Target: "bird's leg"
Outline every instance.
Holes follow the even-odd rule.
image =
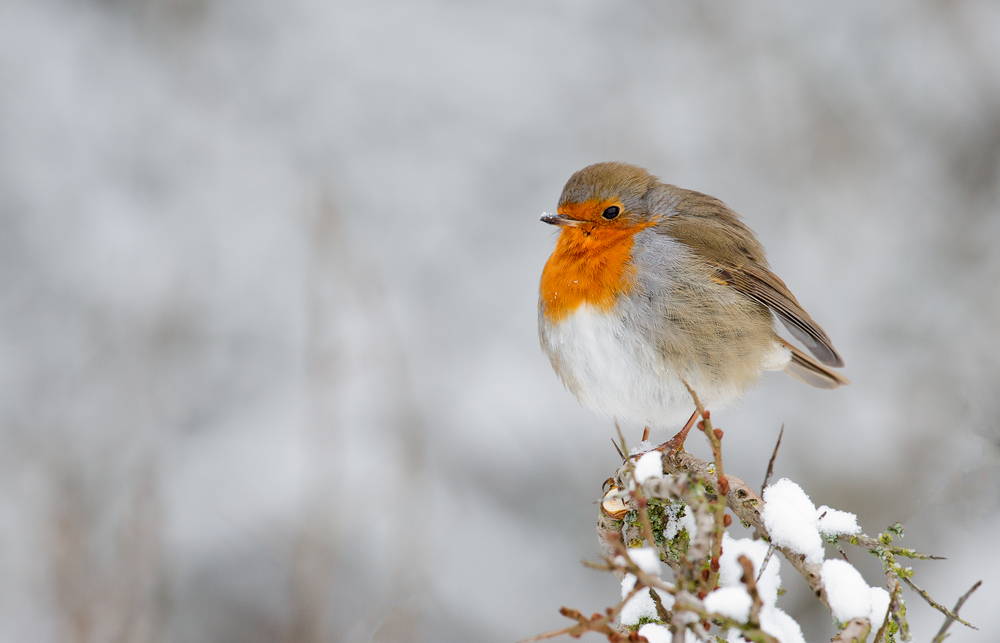
[[[674,437],[655,448],[661,451],[678,451],[682,450],[688,434],[694,425],[700,411],[696,408],[684,426]]]

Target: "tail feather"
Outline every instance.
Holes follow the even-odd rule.
[[[786,373],[806,383],[819,388],[832,389],[849,384],[849,380],[814,359],[793,345],[779,338],[780,342],[791,351],[791,359],[784,369]]]

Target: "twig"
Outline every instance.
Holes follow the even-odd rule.
[[[670,628],[671,626],[672,634],[671,643],[684,643],[686,638],[686,632],[685,634],[686,627],[679,612],[675,612],[675,615],[671,622]]]
[[[729,490],[729,484],[724,472],[721,444],[723,433],[721,429],[713,429],[710,414],[703,406],[697,394],[688,383],[684,381],[685,386],[691,396],[702,419],[698,424],[698,428],[702,430],[709,442],[712,450],[717,484],[717,500],[712,504],[714,522],[712,547],[709,565],[709,574],[705,584],[705,591],[711,591],[717,586],[721,560],[723,535],[725,527],[726,496]]]
[[[604,614],[594,613],[591,617],[587,617],[577,610],[563,606],[559,611],[564,617],[578,621],[575,625],[564,628],[543,633],[523,640],[519,643],[531,643],[564,635],[569,635],[577,639],[584,633],[590,631],[606,635],[611,640],[623,640],[625,637],[611,625],[626,603],[641,591],[644,587],[641,583],[637,582],[636,586],[616,605],[607,609]]]
[[[782,441],[784,429],[784,423],[782,423],[778,437],[769,460],[765,476],[761,488],[761,494],[762,496],[773,474],[774,466],[779,449]]]
[[[759,536],[769,540],[768,533],[763,524],[761,513],[763,500],[743,479],[730,475],[726,477],[729,488],[726,500],[730,509],[741,521],[751,526]],[[712,465],[684,451],[664,452],[663,460],[666,471],[672,474],[685,473],[695,479],[710,479],[712,474],[710,470]],[[806,562],[804,556],[784,547],[775,547],[804,578],[812,591],[823,603],[827,604],[825,590],[822,584],[819,565]]]
[[[745,584],[752,599],[752,604],[749,623],[755,627],[759,627],[759,616],[763,603],[758,591],[756,581],[753,572],[753,565],[751,560],[745,555],[741,554],[737,559],[743,570],[741,581]]]
[[[685,595],[678,594],[673,609],[673,614],[675,615],[685,611],[694,613],[703,620],[716,622],[725,629],[737,629],[753,640],[765,643],[781,643],[778,639],[762,630],[758,627],[739,622],[729,617],[707,611],[700,603],[696,603]]]
[[[707,611],[701,603],[688,594],[643,571],[631,558],[623,542],[618,538],[613,544],[615,560],[619,557],[624,561],[624,566],[610,559],[603,565],[585,561],[585,565],[594,569],[606,570],[622,567],[636,577],[636,584],[629,596],[614,608],[614,614],[618,614],[630,597],[635,595],[636,590],[643,587],[649,587],[659,618],[667,623],[672,623],[679,618],[681,633],[686,623],[678,614],[685,611],[695,613],[701,620],[717,622],[726,628],[737,629],[752,637],[752,640],[767,643],[779,643],[777,639],[763,631],[757,623],[740,623],[728,617]],[[564,634],[576,637],[587,631],[594,631],[607,634],[603,630],[594,629],[594,625],[600,625],[596,619],[600,615],[596,614],[587,621],[588,625],[579,624],[539,636],[550,638]],[[675,601],[672,613],[664,609],[657,591],[652,591],[654,588],[659,591],[664,591],[675,596]],[[753,596],[757,596],[756,585],[748,584]],[[752,575],[752,571],[748,572],[744,569],[744,574]],[[536,637],[527,641],[542,640]],[[608,639],[615,640],[610,634]]]
[[[921,553],[913,549],[893,545],[884,543],[877,538],[862,533],[852,535],[842,534],[837,537],[838,541],[874,550],[885,551],[900,556],[912,559],[925,560],[946,560],[946,557]]]
[[[671,594],[675,594],[677,590],[657,577],[647,573],[633,561],[628,549],[624,544],[620,537],[612,543],[614,557],[620,557],[625,561],[624,570],[632,574],[637,577],[637,585],[656,588]],[[623,566],[614,561],[608,562],[614,567],[621,568]]]
[[[905,641],[910,640],[909,627],[906,617],[906,611],[905,604],[902,598],[902,586],[897,575],[887,570],[886,574],[888,585],[890,592],[890,604],[888,609],[887,624],[889,616],[897,625],[901,638]],[[879,641],[878,636],[875,641]]]
[[[616,449],[624,460],[628,460],[628,450],[626,440],[617,420],[615,420],[614,424],[616,432],[620,442],[620,448],[616,444]]]
[[[640,485],[636,484],[635,489],[631,492],[636,501],[638,515],[642,533],[644,538],[649,544],[654,550],[657,546],[650,521],[647,507],[648,501],[643,493]],[[618,423],[616,421],[615,426],[621,445],[619,453],[628,452],[626,441]],[[623,456],[625,469],[633,472],[635,466],[630,457]]]
[[[627,458],[625,454],[624,454],[619,446],[615,441],[614,439],[611,439],[611,442],[616,451],[624,462]]]
[[[967,591],[958,599],[952,611],[956,615],[969,597],[981,586],[983,580],[979,580]],[[956,619],[948,616],[935,636],[932,640],[932,643],[942,643],[947,636],[947,631]]]
[[[649,594],[653,602],[657,612],[658,617],[664,622],[670,622],[671,616],[664,606],[661,599],[660,594],[651,587],[649,589]]]
[[[978,628],[960,617],[954,612],[934,600],[927,591],[918,586],[909,578],[903,576],[902,579],[908,586],[919,594],[930,606],[944,614],[945,616],[966,626],[977,631]]]
[[[769,542],[768,550],[764,558],[756,578],[756,582],[759,582],[765,569],[766,569],[769,562],[775,550],[775,546]]]
[[[871,624],[867,618],[858,618],[850,620],[831,641],[831,643],[865,643],[871,630]]]
[[[633,627],[624,628],[617,620],[625,604],[640,591],[648,591],[655,607],[655,621],[669,626],[675,639],[684,640],[688,628],[700,638],[711,633],[712,628],[739,630],[745,638],[758,642],[777,643],[775,638],[760,629],[759,619],[763,608],[758,582],[774,551],[779,551],[807,583],[817,599],[828,605],[819,565],[807,562],[802,554],[774,544],[762,519],[763,499],[742,480],[724,473],[721,444],[724,433],[712,426],[710,414],[692,389],[688,388],[701,419],[698,426],[712,445],[713,461],[706,461],[679,449],[661,450],[664,475],[652,477],[639,486],[634,479],[635,464],[619,427],[614,445],[623,457],[623,464],[603,488],[604,497],[598,517],[598,533],[604,554],[604,563],[584,563],[589,567],[618,575],[633,574],[636,584],[620,603],[587,617],[577,610],[563,607],[559,612],[576,622],[557,631],[542,634],[527,641],[538,641],[561,635],[578,637],[590,631],[604,636],[611,643],[642,640]],[[893,536],[902,537],[902,526],[894,525],[875,537],[862,534],[840,537],[838,541],[865,548],[881,560],[890,592],[889,608],[881,624],[858,619],[847,622],[833,640],[837,643],[864,642],[878,626],[874,643],[885,643],[886,638],[907,641],[911,638],[901,589],[904,581],[930,605],[948,617],[934,642],[941,643],[955,621],[974,627],[957,615],[961,605],[979,587],[978,583],[963,596],[952,611],[940,605],[911,581],[912,570],[898,565],[895,556],[922,559],[940,558],[893,545]],[[739,557],[743,580],[752,603],[746,624],[707,611],[702,600],[717,584],[722,540],[729,516],[727,508],[753,531],[753,537],[771,543],[756,578],[753,563],[746,557]],[[676,508],[680,502],[694,515],[697,535],[657,545],[654,524],[678,519]],[[645,573],[633,560],[626,545],[646,541],[674,571],[673,583],[666,583],[656,574]],[[769,484],[783,437],[782,426],[765,475],[763,489]],[[664,607],[663,591],[674,596],[671,610]],[[609,496],[615,500],[615,506],[606,507]]]
[[[882,643],[883,637],[887,628],[893,613],[892,608],[892,596],[890,596],[890,606],[887,608],[886,613],[880,626],[873,640],[873,643]]]

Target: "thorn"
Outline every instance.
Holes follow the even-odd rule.
[[[768,464],[764,480],[761,487],[761,495],[763,495],[763,491],[767,486],[773,474],[774,464],[782,441],[784,429],[784,424],[782,424],[779,433],[778,437],[770,458]]]
[[[627,459],[625,455],[622,452],[620,448],[613,438],[612,437],[611,442],[615,450],[623,461]]]

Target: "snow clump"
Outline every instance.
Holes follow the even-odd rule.
[[[780,583],[780,561],[778,555],[772,555],[762,574],[760,571],[769,548],[767,543],[761,540],[741,539],[734,539],[724,532],[723,539],[723,553],[720,560],[719,581],[720,587],[742,587],[741,579],[743,570],[738,561],[739,555],[745,555],[753,563],[754,573],[758,576],[757,585],[758,592],[764,605],[772,605],[776,602]]]
[[[822,567],[821,576],[831,610],[835,618],[840,622],[846,622],[856,618],[868,618],[872,610],[872,592],[862,576],[851,564],[843,560],[833,559],[824,562]]]
[[[654,602],[647,588],[635,594],[623,607],[619,615],[621,625],[637,625],[642,617],[653,619],[659,618]],[[628,549],[628,555],[638,568],[648,574],[659,577],[661,565],[657,551],[650,547]],[[623,599],[629,595],[635,587],[638,578],[630,573],[625,575],[621,583],[621,595]],[[654,589],[659,596],[665,608],[670,609],[674,603],[674,595]],[[626,560],[620,556],[615,558],[615,564],[624,565]]]
[[[619,614],[620,623],[626,626],[638,624],[641,618],[660,619],[654,602],[647,588],[640,591],[627,601]],[[638,579],[632,574],[626,574],[621,583],[621,593],[623,600],[634,588]],[[672,609],[675,600],[672,594],[655,589],[665,609]]]
[[[807,562],[819,563],[824,559],[825,553],[822,540],[817,527],[816,508],[800,486],[785,477],[764,490],[763,499],[765,503],[762,515],[763,521],[773,544],[786,547],[805,556]]]
[[[748,622],[753,600],[744,587],[721,587],[705,595],[703,600],[706,611],[728,617],[740,623]]]
[[[818,530],[825,536],[833,537],[840,535],[854,535],[860,533],[861,529],[858,523],[856,514],[834,509],[824,505],[816,510]]]
[[[660,477],[663,475],[662,458],[662,452],[653,450],[647,452],[641,456],[635,464],[634,475],[635,481],[640,485],[650,478]]]

